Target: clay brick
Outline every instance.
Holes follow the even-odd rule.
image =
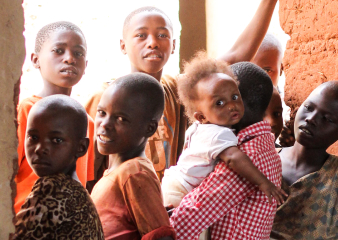
[[[283,30],[291,37],[287,44],[283,61],[286,79],[285,92],[285,101],[287,105],[291,107],[291,111],[295,110],[317,86],[324,82],[332,80],[338,80],[338,12],[338,1],[332,0],[279,0],[279,7],[280,23]],[[329,151],[334,154],[338,154],[338,144],[336,143]]]

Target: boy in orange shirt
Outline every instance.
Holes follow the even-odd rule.
[[[141,72],[146,73],[156,78],[163,85],[165,92],[165,106],[164,113],[159,123],[159,127],[155,134],[149,138],[145,152],[147,156],[153,163],[158,176],[162,180],[164,169],[176,164],[183,147],[187,120],[184,114],[184,109],[179,103],[177,93],[177,79],[167,76],[162,76],[163,68],[168,60],[170,55],[174,53],[175,47],[175,41],[173,38],[173,27],[171,21],[163,11],[154,7],[144,7],[135,10],[129,14],[125,20],[123,31],[123,39],[120,40],[120,47],[123,54],[127,54],[129,58],[131,66],[131,72]],[[250,61],[255,55],[261,43],[268,28],[275,5],[277,0],[262,0],[262,1],[254,17],[243,32],[229,52],[228,52],[220,58],[230,64],[242,61]],[[103,90],[94,94],[85,106],[87,113],[94,114],[103,92]],[[102,158],[95,162],[95,174],[100,167],[104,169],[108,167]],[[102,172],[97,174],[96,179],[101,177]],[[104,89],[109,85],[106,83]]]
[[[44,97],[56,94],[70,95],[73,86],[79,82],[83,75],[87,64],[86,56],[87,48],[85,38],[81,30],[75,25],[69,22],[55,22],[45,26],[37,33],[35,48],[35,53],[32,53],[31,58],[34,67],[40,70],[44,85],[42,91],[36,95],[25,99],[18,105],[18,163],[19,169],[15,179],[17,187],[17,194],[15,198],[14,207],[16,214],[24,202],[38,176],[33,172],[27,161],[25,154],[24,143],[28,113],[33,105],[38,101]],[[78,159],[76,169],[79,179],[85,188],[86,182],[94,179],[94,164],[93,141],[90,142],[87,154]],[[91,141],[94,134],[94,127],[93,120],[89,117],[87,135]]]
[[[158,123],[162,116],[165,102],[163,89],[156,79],[144,73],[132,73],[116,80],[105,90],[99,103],[95,122],[98,150],[101,154],[109,156],[109,165],[103,176],[94,187],[91,196],[98,212],[102,225],[105,239],[137,240],[176,239],[175,230],[170,226],[168,214],[163,206],[161,194],[161,187],[152,163],[145,155],[145,148],[149,138],[157,131]]]

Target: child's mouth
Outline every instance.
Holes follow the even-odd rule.
[[[98,135],[99,140],[104,143],[111,142],[113,142],[113,140],[103,135]]]

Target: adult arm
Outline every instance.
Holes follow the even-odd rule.
[[[235,43],[230,50],[218,59],[223,60],[229,64],[233,64],[237,62],[246,61],[251,61],[254,57],[262,42],[268,29],[271,19],[277,0],[262,0],[254,16],[247,26],[238,38]]]
[[[167,237],[171,237],[172,239],[176,239],[176,235],[174,229],[170,225],[168,215],[163,205],[159,181],[153,177],[156,176],[151,176],[146,172],[140,172],[130,176],[124,186],[124,195],[128,210],[134,221],[143,240],[155,240]]]
[[[171,224],[174,228],[177,235],[177,239],[197,239],[202,231],[221,219],[234,207],[238,205],[248,197],[253,194],[255,190],[255,186],[241,177],[233,171],[227,167],[223,161],[220,161],[216,166],[214,171],[196,188],[186,196],[175,210],[170,219]]]

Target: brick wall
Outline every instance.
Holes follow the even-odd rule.
[[[330,0],[280,0],[279,4],[280,24],[284,31],[292,38],[288,41],[283,61],[286,78],[285,93],[285,101],[292,111],[298,108],[311,92],[315,88],[322,83],[331,80],[338,80],[338,1]],[[331,153],[338,154],[338,144],[330,148]]]

